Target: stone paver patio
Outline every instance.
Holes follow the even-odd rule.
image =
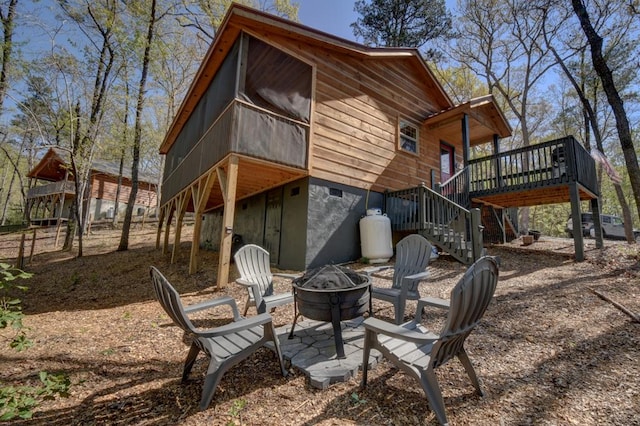
[[[364,338],[363,316],[354,319],[341,322],[344,345],[345,359],[337,359],[332,323],[305,319],[296,323],[293,340],[288,338],[292,325],[281,326],[276,330],[283,355],[286,362],[299,369],[308,377],[312,386],[321,389],[326,389],[331,383],[343,382],[357,376],[358,372],[362,365]],[[373,349],[369,358],[369,367],[374,368],[377,364],[381,354]]]

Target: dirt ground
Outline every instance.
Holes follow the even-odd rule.
[[[150,264],[158,267],[189,303],[230,293],[243,308],[246,291],[232,282],[223,290],[215,289],[217,254],[203,251],[199,273],[187,275],[191,228],[184,227],[179,261],[171,265],[170,255],[155,249],[155,227],[132,230],[129,252],[115,252],[120,232],[96,229],[85,239],[84,258],[54,250],[51,232],[38,231],[33,259],[24,268],[35,274],[22,297],[28,333],[36,345],[20,354],[9,349],[4,341],[9,335],[8,330],[0,330],[0,381],[16,385],[36,383],[39,370],[68,373],[72,383],[70,397],[42,403],[28,423],[54,425],[126,424],[147,425],[414,425],[437,424],[419,384],[384,361],[371,372],[366,390],[359,389],[360,377],[319,390],[309,386],[303,374],[293,369],[285,379],[279,373],[274,353],[265,348],[225,374],[209,408],[201,412],[197,409],[207,361],[200,357],[187,384],[179,382],[187,349],[181,331],[171,323],[154,298],[148,272]],[[640,325],[608,301],[597,296],[592,289],[640,315],[640,247],[607,241],[604,250],[594,249],[592,239],[587,242],[587,262],[573,262],[573,240],[545,237],[525,248],[520,241],[488,249],[502,260],[497,293],[480,325],[465,344],[485,390],[485,398],[476,395],[460,363],[456,359],[437,370],[450,425],[500,425],[640,425]],[[465,267],[443,255],[430,266],[431,278],[420,287],[423,294],[446,298]],[[14,262],[18,250],[19,234],[0,235],[0,258]],[[278,308],[273,315],[276,326],[292,322],[293,307]],[[375,316],[391,319],[392,306],[375,301]],[[442,313],[427,311],[424,324],[442,323]],[[410,303],[406,311],[412,315],[416,305]],[[286,290],[286,283],[278,283],[279,290]],[[381,279],[375,285],[390,285]]]

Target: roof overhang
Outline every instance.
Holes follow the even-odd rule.
[[[466,115],[469,121],[470,146],[492,142],[495,134],[499,138],[504,138],[512,135],[512,129],[501,110],[497,105],[492,95],[486,95],[455,106],[435,114],[427,118],[424,123],[427,128],[444,140],[451,143],[462,143],[462,118]]]
[[[215,37],[159,149],[161,154],[167,153],[208,87],[220,66],[242,31],[274,34],[320,46],[327,51],[331,51],[364,59],[365,58],[386,60],[391,59],[402,59],[413,61],[418,70],[424,73],[425,81],[432,91],[433,101],[442,109],[451,108],[454,104],[416,48],[372,48],[328,34],[292,21],[238,4],[232,4]]]
[[[50,181],[57,181],[64,180],[67,169],[66,163],[61,152],[53,148],[49,148],[49,149],[38,163],[27,173],[27,177],[40,179]]]

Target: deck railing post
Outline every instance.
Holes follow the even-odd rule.
[[[427,191],[426,190],[426,186],[423,181],[418,187],[418,197],[419,201],[418,204],[418,218],[417,229],[421,230],[425,229],[427,220],[426,219],[427,204],[426,195]]]
[[[482,236],[481,213],[479,208],[475,208],[470,210],[471,218],[471,233],[472,255],[474,261],[480,258],[482,253],[483,245]]]

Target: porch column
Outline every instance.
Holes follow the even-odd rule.
[[[503,178],[502,174],[500,157],[498,155],[500,151],[499,142],[499,137],[496,133],[493,136],[493,151],[495,158],[495,167],[497,182],[497,187],[499,188],[503,187]]]
[[[202,216],[213,185],[217,176],[212,170],[205,178],[198,181],[197,185],[192,187],[192,197],[194,202],[195,218],[189,268],[189,274],[193,274],[197,271],[199,260],[199,250],[200,234],[202,223]]]
[[[219,259],[217,281],[217,288],[220,289],[225,287],[228,282],[232,240],[233,236],[233,229],[235,210],[235,202],[237,186],[238,165],[239,161],[237,155],[232,155],[228,162],[228,169],[226,175],[221,167],[217,169],[219,183],[223,194],[224,202],[224,207],[219,254]]]
[[[165,207],[167,211],[166,216],[166,223],[164,239],[163,246],[163,254],[167,254],[169,250],[168,251],[169,243],[169,238],[171,223],[175,209],[174,208],[175,204],[175,200],[171,200]]]
[[[160,249],[160,242],[162,231],[163,226],[163,222],[165,217],[166,208],[165,207],[161,207],[159,212],[157,212],[158,216],[158,226],[156,238],[156,249]]]
[[[592,215],[593,219],[596,242],[596,248],[602,248],[603,246],[602,226],[601,225],[600,215],[599,198],[595,198],[590,201]]]
[[[181,232],[183,220],[187,205],[191,195],[189,189],[180,193],[177,199],[176,204],[176,210],[177,214],[176,219],[176,227],[174,239],[174,243],[172,252],[171,263],[173,264],[177,259],[179,253],[181,236]]]
[[[469,119],[468,114],[464,114],[461,121],[462,129],[462,134],[463,156],[463,164],[465,168],[468,164],[469,159],[470,143]]]
[[[582,229],[581,214],[578,184],[574,182],[569,184],[569,191],[571,203],[571,207],[573,227],[573,232],[575,252],[575,259],[580,262],[584,260],[584,249]]]

